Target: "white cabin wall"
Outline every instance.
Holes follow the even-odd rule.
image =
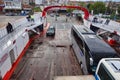
[[[16,41],[17,53],[17,55],[20,55],[21,51],[22,53],[23,47],[23,42],[22,37],[19,37]]]
[[[0,28],[0,38],[5,37],[3,36],[7,35],[7,32],[6,27],[2,27],[4,28]]]
[[[17,55],[21,55],[20,54],[23,50],[29,40],[28,32],[24,32],[16,41],[17,52],[16,50],[17,54]],[[23,38],[24,33],[25,35]]]
[[[6,73],[6,72],[10,70],[12,66],[9,52],[13,49],[15,58],[15,62],[16,61],[18,57],[21,53],[28,42],[29,41],[29,37],[28,32],[23,32],[25,33],[21,34],[19,38],[17,39],[15,44],[13,44],[3,52],[4,54],[1,55],[3,55],[6,53],[8,53],[8,57],[7,58],[4,62],[0,67],[0,69],[2,77],[4,77]]]
[[[5,54],[8,54],[8,56],[4,61],[3,63],[1,62],[0,63],[1,63],[3,64],[1,64],[0,65],[0,69],[2,77],[4,77],[6,73],[10,70],[12,66],[9,52],[13,49],[14,49],[15,45],[13,44],[10,45],[10,46],[3,51],[0,57],[0,62],[1,60],[2,58]],[[14,55],[15,55],[15,54],[14,53]]]
[[[24,32],[22,35],[24,47],[25,47],[29,40],[29,37],[28,32]]]
[[[12,66],[11,65],[10,56],[8,56],[8,57],[5,61],[0,68],[2,78],[3,77],[4,77],[7,72],[9,71]]]

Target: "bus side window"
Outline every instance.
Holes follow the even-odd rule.
[[[87,58],[90,58],[90,51],[87,45],[85,43],[85,56],[87,56]]]
[[[115,80],[109,72],[105,67],[102,62],[101,64],[98,71],[98,75],[100,79],[101,80]]]
[[[79,47],[82,51],[83,52],[84,52],[83,47],[83,43],[82,39],[78,36],[76,32],[73,30],[73,35],[75,39],[75,40],[77,43]]]

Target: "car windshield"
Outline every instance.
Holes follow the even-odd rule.
[[[52,26],[50,26],[48,30],[50,31],[55,29],[54,28],[53,26]]]
[[[49,28],[49,30],[55,30],[53,28]]]

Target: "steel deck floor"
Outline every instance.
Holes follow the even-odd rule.
[[[68,30],[57,30],[57,31],[56,35],[54,39],[52,38],[47,38],[44,36],[40,38],[35,40],[31,45],[22,59],[17,68],[13,74],[10,80],[53,80],[54,76],[69,76],[81,75],[82,73],[79,65],[77,61],[73,51],[71,47],[70,48],[71,43],[70,39],[68,35],[70,35],[70,31]]]

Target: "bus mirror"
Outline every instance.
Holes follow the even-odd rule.
[[[94,59],[90,58],[90,63],[91,67],[93,64],[93,60]]]

